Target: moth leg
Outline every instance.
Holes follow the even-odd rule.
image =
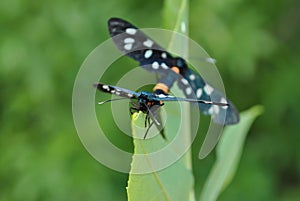
[[[163,121],[161,121],[162,119],[161,120],[160,108],[163,104],[164,106],[164,103],[160,103],[162,104],[154,106],[151,108],[152,114],[153,112],[153,117],[151,117],[152,121],[155,123],[156,121],[161,122]],[[164,130],[162,123],[160,124],[156,124],[157,127],[160,132],[161,136],[165,139],[167,139],[165,135]]]
[[[158,109],[156,108],[160,106],[155,107],[155,106],[150,107],[145,104],[145,106],[147,109],[147,116],[153,120],[151,121],[154,121],[156,125],[160,126],[161,125],[159,121],[155,118],[155,114],[153,113]]]
[[[139,110],[139,109],[134,107],[130,107],[129,110],[131,115],[133,115],[134,112],[138,112]]]
[[[149,111],[146,112],[145,123],[145,127],[146,129],[147,125],[150,125],[150,121],[151,117],[149,114]]]
[[[149,120],[150,118],[148,112],[146,113],[145,122],[145,129],[147,126],[147,121],[149,126],[150,122]]]
[[[150,125],[150,117],[148,117],[148,125]]]
[[[146,137],[150,129],[154,124],[154,121],[152,121],[150,125],[149,123],[149,127],[148,127],[144,136],[144,139],[146,139]]]

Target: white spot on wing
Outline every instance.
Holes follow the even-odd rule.
[[[169,68],[165,63],[161,63],[161,67],[164,69],[169,69]]]
[[[198,88],[196,92],[197,99],[198,98],[200,98],[201,97],[203,92],[201,88]]]
[[[124,44],[124,49],[129,50],[131,50],[134,42],[136,41],[132,38],[125,38],[124,40],[125,46]]]
[[[153,52],[152,50],[146,50],[144,56],[146,59],[150,58],[152,56]]]
[[[223,96],[220,101],[220,103],[224,103],[227,104],[227,101]],[[226,109],[228,106],[222,106],[222,108]]]
[[[194,74],[192,74],[189,76],[190,80],[195,80],[195,78],[196,78]]]
[[[159,63],[155,61],[154,63],[153,61],[152,68],[154,69],[158,69],[159,67]]]
[[[124,49],[129,50],[131,50],[133,45],[134,44],[129,43],[131,44],[126,44],[124,45]]]
[[[132,28],[128,28],[125,30],[127,34],[133,35],[138,31],[136,29]]]
[[[181,81],[184,85],[188,85],[188,81],[186,79],[182,78]]]
[[[136,41],[132,38],[125,38],[124,41],[124,43],[134,43]]]
[[[209,86],[211,85],[206,84],[204,87],[204,90],[207,95],[211,95],[211,94],[213,91],[214,90],[213,87]]]
[[[219,106],[215,105],[213,105],[213,110],[214,114],[218,115],[216,114],[218,114],[220,109],[219,110]]]
[[[193,92],[192,91],[191,87],[189,87],[185,89],[186,94],[189,95]]]
[[[103,85],[102,88],[108,90],[109,92],[109,86],[107,85]]]
[[[147,40],[143,42],[143,45],[147,47],[152,47],[152,46],[154,42],[149,39],[147,39]]]
[[[165,59],[167,58],[167,56],[166,52],[163,52],[161,55],[162,58]]]
[[[212,115],[214,110],[212,105],[208,110],[208,114]]]

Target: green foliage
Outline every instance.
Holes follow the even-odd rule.
[[[189,147],[190,139],[190,135],[189,128],[190,124],[189,117],[189,108],[187,104],[183,104],[183,125],[181,128],[177,128],[180,113],[175,114],[176,107],[168,111],[173,111],[172,117],[169,117],[166,125],[165,134],[168,140],[164,141],[159,135],[149,140],[137,139],[137,137],[141,137],[145,133],[145,129],[138,129],[137,124],[143,125],[143,118],[138,118],[133,121],[133,125],[132,129],[134,138],[134,147],[135,145],[133,160],[131,166],[131,172],[129,176],[128,187],[127,189],[129,201],[142,201],[155,200],[160,201],[164,200],[169,201],[194,200],[195,198],[193,187],[193,180],[191,158],[190,150],[185,153],[186,148]],[[163,12],[166,26],[172,30],[185,33],[187,32],[187,28],[182,31],[182,23],[186,25],[188,16],[188,1],[184,0],[180,0],[176,1],[165,1]],[[146,170],[150,170],[150,173],[144,174],[132,174],[136,168]],[[165,164],[159,160],[169,161],[171,159],[163,169],[154,170],[154,167],[160,164]],[[163,151],[159,152],[160,157],[153,157],[151,154],[167,148],[168,155]],[[182,41],[182,54],[186,54],[186,41]],[[169,43],[169,47],[173,45],[176,38],[172,37]],[[143,159],[138,160],[139,154],[143,154]],[[172,147],[175,143],[176,147],[168,148],[166,147]],[[179,133],[177,137],[175,136],[176,132]]]
[[[257,116],[261,115],[263,108],[260,106],[256,106],[242,113],[241,114],[241,119],[239,124],[226,128],[216,149],[217,151],[217,157],[216,161],[206,182],[200,200],[205,201],[212,201],[217,199],[219,195],[228,185],[231,181],[237,169],[240,158],[242,154],[242,149],[244,145],[246,138],[248,132],[253,122]]]
[[[134,144],[135,146],[133,160],[131,166],[131,172],[144,171],[151,171],[141,174],[130,174],[127,188],[128,196],[128,200],[133,201],[145,201],[152,200],[163,201],[161,200],[172,201],[189,200],[194,197],[193,192],[193,179],[190,160],[188,159],[189,155],[182,156],[184,149],[185,139],[185,135],[181,135],[177,136],[177,142],[175,147],[174,144],[174,139],[177,127],[173,126],[181,119],[175,118],[168,119],[168,123],[166,127],[167,140],[165,140],[159,135],[151,138],[151,131],[156,129],[150,130],[149,139],[144,140],[143,137],[145,133],[144,122],[145,115],[140,113],[134,119],[132,129],[133,127]],[[180,160],[168,160],[174,157]],[[167,167],[164,167],[165,161],[171,161],[166,163]],[[179,132],[185,132],[182,128]],[[162,151],[165,147],[168,150]],[[154,170],[159,167],[158,171]]]
[[[173,29],[171,18],[167,21],[161,19],[167,14],[160,9],[168,2],[156,1],[120,0],[108,1],[40,1],[2,0],[0,4],[0,88],[0,200],[22,201],[43,200],[126,200],[127,175],[116,172],[105,167],[89,156],[80,141],[74,128],[71,109],[72,89],[76,74],[81,64],[92,49],[109,37],[106,26],[107,19],[113,16],[121,17],[129,20],[141,28],[166,26]],[[298,54],[300,50],[299,4],[297,0],[266,2],[268,1],[190,1],[189,24],[189,35],[207,50],[211,56],[217,59],[217,64],[225,84],[227,93],[241,111],[258,103],[265,106],[265,114],[258,119],[248,136],[237,172],[231,184],[221,195],[219,200],[239,200],[250,201],[254,200],[297,201],[300,196],[300,154],[299,150],[300,110],[299,104],[300,96],[296,81],[300,72],[300,60]],[[193,158],[196,191],[203,188],[205,180],[214,160],[214,154],[199,162],[197,153]],[[112,85],[125,72],[124,68],[135,67],[136,63],[125,58],[120,64],[113,64],[118,71],[107,72],[106,78]],[[110,137],[127,150],[132,150],[132,144],[123,142],[124,138]],[[197,138],[193,146],[197,152],[202,142]],[[106,120],[107,129],[117,130],[110,121]],[[201,123],[199,135],[205,133],[206,125]]]
[[[189,5],[189,0],[165,0],[164,2],[163,13],[162,13],[164,21],[164,28],[172,30],[179,32],[181,32],[181,31],[180,27],[182,22],[188,23]]]

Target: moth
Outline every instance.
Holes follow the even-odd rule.
[[[131,100],[130,112],[132,115],[134,111],[140,111],[146,114],[145,122],[145,126],[147,129],[145,134],[144,139],[146,138],[150,128],[155,124],[160,131],[163,138],[166,138],[165,134],[164,134],[159,115],[158,114],[159,108],[164,105],[164,102],[169,101],[182,101],[199,103],[211,105],[215,105],[223,107],[228,107],[228,103],[220,103],[209,101],[197,99],[183,98],[173,96],[160,93],[159,94],[150,92],[143,92],[145,91],[135,92],[130,90],[115,86],[105,84],[97,82],[93,85],[100,91],[120,96],[120,98],[106,100],[98,103],[103,104],[107,102],[118,100],[127,99]],[[134,99],[138,102],[133,102]],[[150,121],[151,118],[151,123]]]
[[[188,67],[187,63],[182,57],[173,57],[170,53],[160,46],[152,39],[146,35],[136,27],[130,23],[120,18],[111,18],[108,22],[108,28],[110,35],[116,46],[123,54],[128,56],[139,62],[140,66],[148,71],[156,73],[160,75],[160,78],[153,90],[153,94],[162,94],[166,96],[169,92],[169,90],[176,81],[181,90],[182,90],[187,99],[196,99],[200,101],[192,101],[197,103],[200,110],[203,114],[212,116],[213,121],[221,125],[229,125],[239,123],[239,115],[238,111],[232,102],[223,94],[208,83],[198,74]],[[213,100],[223,104],[206,104],[206,102],[211,102],[213,96]]]

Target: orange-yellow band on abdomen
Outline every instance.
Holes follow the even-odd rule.
[[[169,90],[168,86],[163,83],[158,83],[154,86],[153,91],[160,89],[161,90],[166,94],[170,93],[169,92]]]

